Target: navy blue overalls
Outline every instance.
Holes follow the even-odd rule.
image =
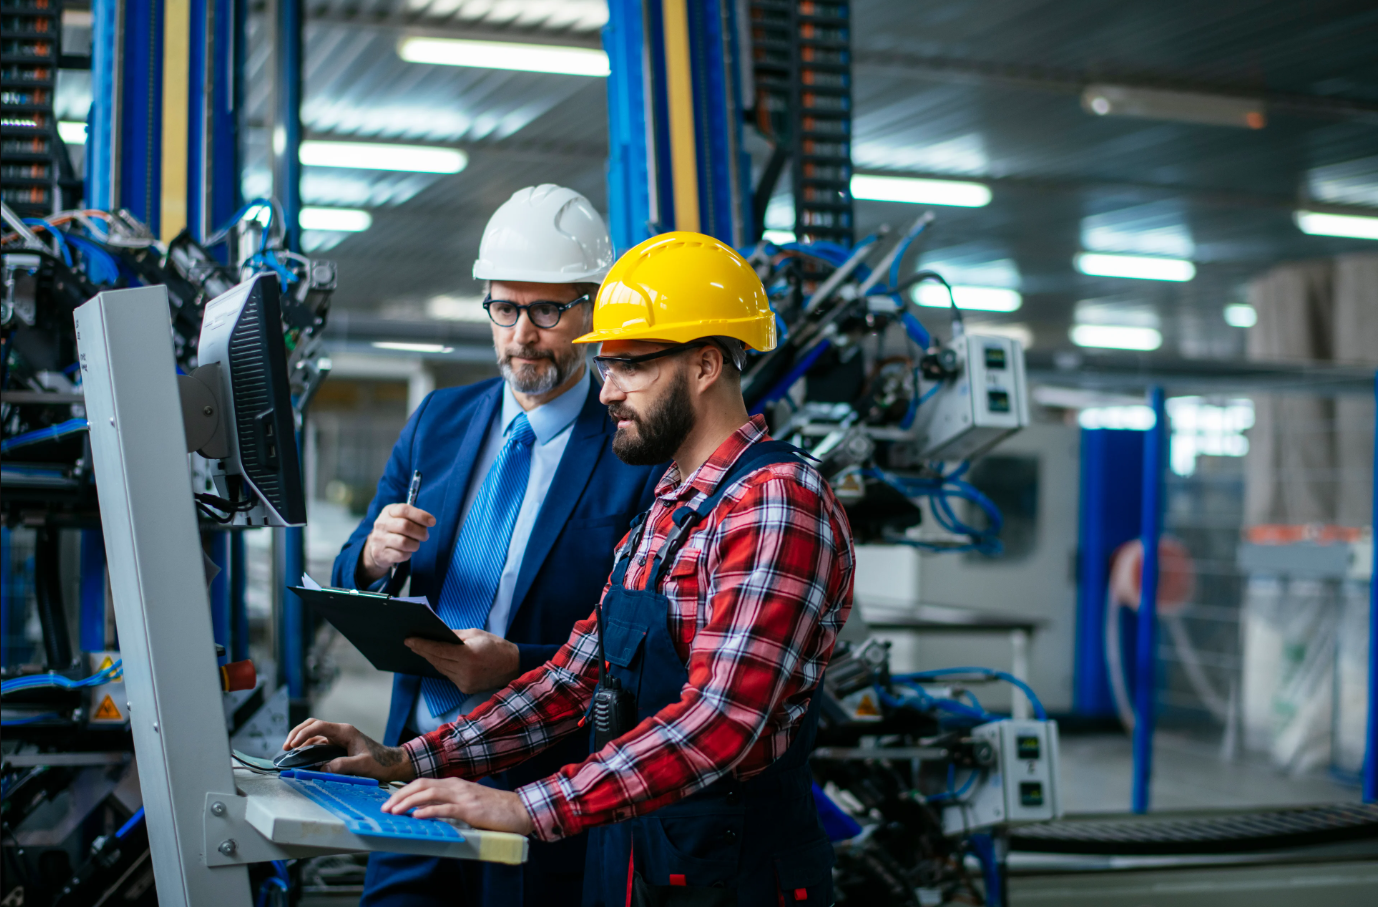
[[[829,905],[832,901],[831,870],[834,852],[817,815],[807,763],[817,728],[816,698],[811,703],[786,754],[758,775],[742,783],[729,774],[699,792],[650,814],[590,830],[584,892],[584,907],[622,907],[626,905]],[[602,603],[606,656],[612,676],[637,696],[637,723],[680,700],[689,673],[675,648],[666,624],[671,602],[660,590],[670,563],[687,532],[715,506],[734,481],[758,467],[797,460],[797,449],[783,442],[767,441],[748,446],[711,495],[695,507],[682,507],[673,514],[677,526],[656,554],[643,591],[624,588],[625,576],[643,530],[646,513],[637,519],[613,569],[610,588]]]

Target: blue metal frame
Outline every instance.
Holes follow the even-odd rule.
[[[229,656],[232,638],[231,626],[230,591],[233,580],[230,570],[229,541],[230,531],[212,531],[204,534],[209,544],[209,555],[211,560],[220,570],[209,585],[213,638],[216,643],[226,647],[226,655]]]
[[[1162,387],[1154,387],[1149,394],[1155,417],[1154,426],[1145,434],[1142,477],[1141,538],[1143,548],[1141,590],[1137,621],[1134,700],[1135,704],[1135,725],[1133,737],[1133,812],[1146,813],[1149,809],[1155,712],[1157,616],[1156,607],[1159,573],[1159,540],[1161,535],[1166,444],[1170,432],[1165,406],[1165,396]]]
[[[287,249],[300,253],[301,232],[298,221],[301,205],[301,167],[299,153],[302,136],[301,120],[304,20],[303,0],[277,0],[276,60],[275,77],[277,81],[276,110],[274,125],[274,193],[282,207],[287,228]]]
[[[81,531],[80,570],[80,619],[79,630],[80,650],[88,652],[106,650],[106,556],[102,532],[98,529]]]
[[[1141,478],[1143,469],[1144,433],[1138,430],[1098,429],[1081,431],[1078,569],[1078,608],[1074,674],[1074,710],[1087,717],[1110,717],[1116,714],[1105,655],[1105,613],[1111,557],[1118,547],[1139,535],[1142,499]]]
[[[109,211],[115,204],[116,176],[114,172],[115,105],[114,101],[119,83],[121,47],[117,42],[120,32],[120,0],[93,0],[92,8],[93,18],[91,71],[92,87],[92,102],[88,117],[87,141],[85,147],[85,202],[91,207]]]
[[[245,540],[243,532],[230,532],[229,537],[229,549],[228,556],[230,592],[231,641],[228,647],[232,661],[239,661],[249,658],[249,642],[250,630],[245,598],[247,584]]]
[[[1367,736],[1362,791],[1364,802],[1371,803],[1378,802],[1378,422],[1375,423],[1371,524],[1372,553],[1372,571],[1370,577],[1370,590]],[[1375,375],[1375,410],[1378,411],[1378,375]]]
[[[602,30],[602,42],[610,64],[610,75],[607,81],[609,124],[609,154],[607,164],[607,189],[610,231],[615,249],[620,253],[649,237],[651,214],[648,161],[643,29],[641,0],[609,0],[609,21]]]
[[[155,235],[159,234],[161,209],[163,42],[163,0],[124,0],[123,46],[120,85],[120,114],[116,132],[119,143],[118,203],[147,225]]]
[[[276,44],[277,60],[276,77],[278,81],[274,130],[274,190],[282,208],[287,230],[287,248],[300,253],[301,166],[299,152],[302,135],[301,116],[304,20],[303,0],[278,0]],[[303,703],[307,693],[306,658],[309,641],[309,628],[304,607],[299,597],[284,587],[281,591],[282,607],[279,614],[279,675],[287,685],[290,699]],[[303,528],[290,527],[282,530],[282,574],[279,578],[286,585],[299,583],[305,568],[305,538]],[[300,430],[296,439],[300,450],[302,440]]]

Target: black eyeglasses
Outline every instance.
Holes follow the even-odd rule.
[[[591,300],[590,294],[584,294],[567,303],[561,303],[550,301],[539,301],[527,304],[521,304],[504,300],[495,300],[490,297],[484,299],[483,306],[493,324],[504,327],[511,327],[516,325],[523,311],[527,313],[528,318],[535,327],[546,329],[554,328],[559,322],[564,312],[573,307]]]

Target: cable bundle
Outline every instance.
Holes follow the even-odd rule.
[[[0,685],[0,695],[6,695],[26,689],[53,687],[71,690],[95,686],[110,682],[122,672],[122,659],[115,659],[113,663],[92,676],[78,680],[73,680],[62,675],[53,673],[30,675],[3,681]]]

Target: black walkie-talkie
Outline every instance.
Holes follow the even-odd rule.
[[[598,603],[596,610],[598,630],[599,679],[591,707],[594,733],[594,752],[599,751],[609,742],[625,734],[635,726],[636,700],[632,691],[623,688],[617,679],[608,675],[603,639],[602,602]]]

